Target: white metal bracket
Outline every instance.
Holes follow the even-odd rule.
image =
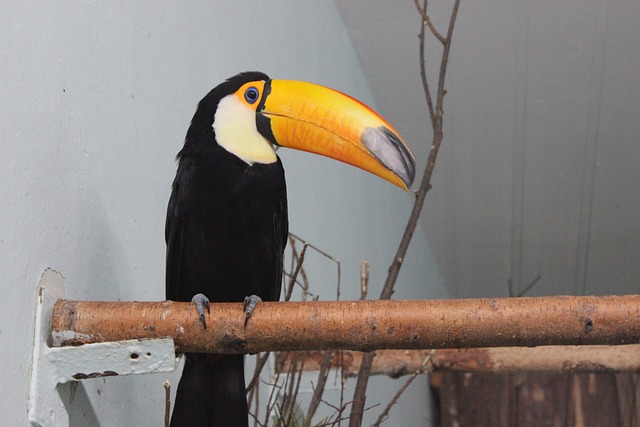
[[[50,347],[49,342],[53,309],[56,300],[65,297],[65,281],[61,274],[51,269],[46,269],[42,275],[37,288],[30,381],[28,404],[28,419],[32,426],[59,426],[68,425],[69,419],[68,414],[57,390],[58,384],[106,376],[144,374],[148,373],[171,372],[175,370],[179,360],[176,356],[173,339],[169,338],[142,340],[130,340],[115,342],[91,344],[75,347]]]

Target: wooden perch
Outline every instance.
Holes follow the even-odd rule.
[[[202,327],[193,304],[167,301],[161,302],[101,302],[60,300],[56,302],[52,323],[52,345],[78,345],[86,343],[162,337],[172,337],[179,352],[252,353],[267,351],[341,349],[368,351],[376,349],[422,349],[556,345],[604,345],[634,344],[640,342],[640,295],[598,297],[558,297],[400,301],[396,300],[372,301],[260,303],[245,329],[242,303],[211,304],[211,314],[206,316],[207,330]]]
[[[509,372],[586,373],[603,373],[640,372],[640,344],[612,346],[601,345],[567,346],[510,347],[422,350],[377,350],[371,369],[371,375],[384,375],[395,378],[416,373],[426,373],[435,371],[478,372],[504,373]],[[325,357],[325,351],[311,351],[305,353],[303,358],[294,358],[294,352],[278,352],[277,362],[284,364],[282,371],[287,372],[295,361],[304,360],[304,365],[299,367],[306,371],[317,371]],[[344,377],[356,377],[360,369],[363,353],[355,351],[333,352],[331,363],[332,368],[340,368]]]

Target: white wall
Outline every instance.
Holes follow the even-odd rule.
[[[237,72],[258,68],[274,77],[302,79],[336,87],[368,102],[374,101],[339,14],[331,2],[199,2],[186,5],[175,2],[41,2],[21,0],[0,3],[0,110],[0,176],[0,266],[3,276],[0,316],[0,360],[4,370],[0,407],[3,425],[25,425],[34,293],[39,275],[50,266],[66,276],[68,297],[76,299],[133,300],[161,300],[164,295],[164,213],[175,168],[174,156],[180,148],[197,101],[214,85]],[[343,267],[343,298],[357,297],[359,259],[372,262],[372,296],[378,294],[412,201],[410,196],[380,180],[331,161],[297,153],[282,153],[288,178],[292,230],[341,259]],[[160,425],[163,417],[163,374],[140,377],[99,379],[82,383],[68,407],[74,425]],[[399,283],[397,296],[407,298],[443,296],[440,277],[434,267],[423,234],[416,237]],[[412,425],[426,418],[426,382],[422,382],[392,414],[396,419],[387,425]],[[369,393],[371,403],[385,399],[397,389],[377,379]],[[323,292],[323,299],[333,298],[333,290]]]

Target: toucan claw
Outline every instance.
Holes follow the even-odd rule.
[[[206,308],[208,313],[210,313],[210,302],[208,298],[203,294],[199,293],[199,294],[194,295],[191,301],[196,307],[197,311],[199,315],[199,318],[205,330],[207,329],[205,316],[204,309]]]
[[[258,295],[252,295],[245,297],[244,302],[243,308],[245,312],[245,317],[244,326],[246,327],[249,320],[255,308],[262,300]]]

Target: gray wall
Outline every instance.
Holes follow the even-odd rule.
[[[66,276],[68,298],[97,300],[159,300],[164,298],[164,213],[175,168],[174,160],[197,102],[213,85],[241,70],[260,69],[274,77],[310,80],[340,89],[370,103],[374,100],[343,22],[332,2],[198,2],[187,5],[175,2],[57,2],[7,1],[0,3],[0,86],[1,112],[0,201],[0,269],[3,274],[0,319],[0,360],[4,370],[0,407],[3,425],[25,425],[26,403],[35,286],[42,271],[49,266]],[[376,178],[331,161],[298,153],[282,153],[288,178],[292,230],[341,260],[343,298],[358,297],[359,260],[366,259],[372,264],[371,294],[377,296],[412,202],[411,196]],[[163,415],[163,374],[137,377],[90,380],[79,387],[69,408],[74,425],[160,425]],[[407,298],[446,296],[423,234],[418,233],[400,279],[397,296]],[[426,384],[416,381],[406,400],[393,410],[390,425],[417,425],[429,416],[425,408]],[[334,278],[311,260],[310,273],[323,299],[334,298]],[[376,378],[369,394],[371,405],[389,398],[398,385]]]
[[[449,62],[444,110],[445,134],[422,222],[447,287],[456,296],[472,297],[507,296],[509,278],[518,292],[539,275],[541,279],[530,295],[569,294],[613,294],[636,293],[640,290],[640,24],[640,1],[578,1],[461,1]],[[380,111],[400,126],[423,159],[431,139],[419,74],[417,37],[421,20],[411,0],[392,7],[385,0],[336,0],[349,28]],[[453,1],[429,3],[433,23],[442,33],[446,30]],[[441,46],[430,36],[427,42],[427,61],[433,89],[437,78]]]

